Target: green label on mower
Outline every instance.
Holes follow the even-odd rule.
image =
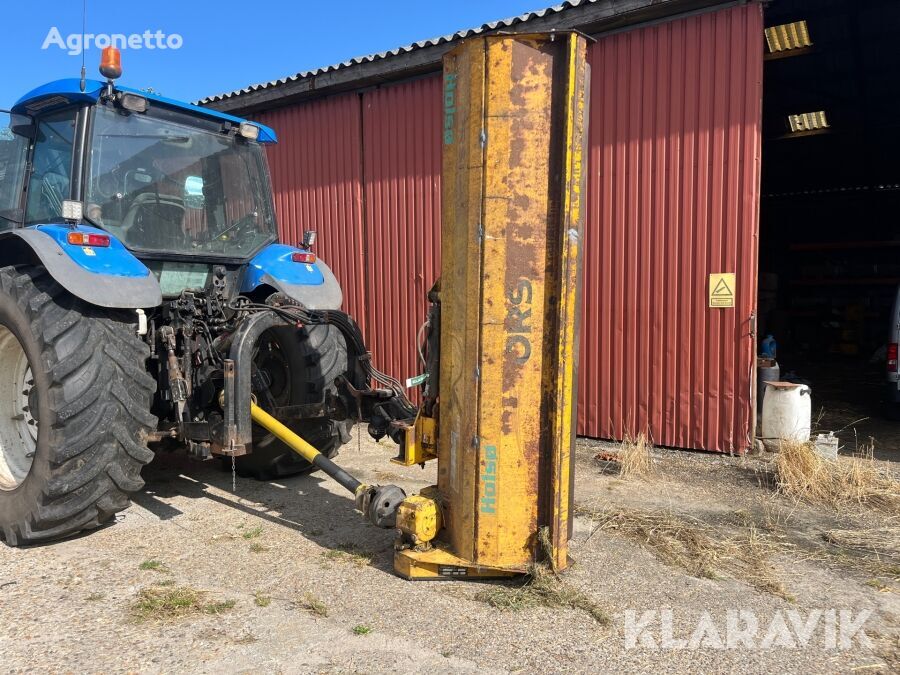
[[[419,386],[428,380],[428,373],[415,376],[406,380],[406,387],[411,388]]]

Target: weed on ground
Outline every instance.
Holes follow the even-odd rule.
[[[205,592],[188,587],[166,587],[152,586],[140,590],[130,609],[133,619],[138,622],[174,620],[192,615],[203,614],[220,614],[228,611],[235,606],[235,600],[215,601],[208,601]]]
[[[823,536],[829,543],[846,548],[872,554],[889,560],[893,560],[900,564],[900,527],[893,526],[877,528],[835,529],[824,532]]]
[[[491,606],[502,610],[519,611],[533,607],[564,608],[580,610],[585,612],[601,625],[606,626],[611,623],[610,617],[602,607],[583,592],[575,588],[543,565],[533,565],[524,583],[517,585],[496,585],[475,594],[474,598]]]
[[[359,567],[364,567],[369,565],[372,560],[372,553],[361,550],[356,544],[350,543],[340,543],[335,548],[324,551],[322,555],[327,560],[351,563]]]
[[[832,529],[823,533],[823,539],[838,549],[838,555],[833,555],[832,559],[849,568],[866,570],[876,577],[865,583],[878,590],[895,590],[900,581],[900,527],[894,526],[875,528]]]
[[[541,527],[538,532],[538,541],[542,550],[545,562],[532,564],[529,568],[529,572],[523,583],[516,585],[498,585],[475,594],[475,599],[496,608],[517,611],[537,606],[574,609],[583,611],[592,617],[599,625],[607,626],[612,622],[606,611],[586,594],[572,586],[560,577],[554,563],[553,548],[548,527]]]
[[[143,571],[154,571],[164,573],[166,573],[170,571],[168,567],[161,561],[154,559],[148,559],[139,564],[139,569]]]
[[[256,526],[246,530],[242,533],[242,537],[247,540],[248,540],[260,537],[263,531],[262,526]]]
[[[296,606],[301,609],[308,611],[317,616],[324,617],[328,617],[328,607],[318,597],[311,593],[306,593],[302,599],[296,603]]]

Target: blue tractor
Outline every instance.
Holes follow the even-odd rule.
[[[342,292],[329,267],[313,253],[314,232],[296,246],[279,242],[264,146],[277,140],[272,129],[228,115],[113,84],[122,71],[111,57],[100,70],[108,81],[60,80],[31,91],[6,112],[0,130],[0,534],[9,546],[50,540],[100,526],[129,504],[129,494],[142,488],[141,470],[159,451],[182,449],[199,458],[218,458],[241,475],[267,479],[318,469],[250,420],[250,401],[257,403],[330,459],[349,438],[350,426],[358,419],[368,420],[374,436],[390,434],[396,419],[416,415],[397,382],[373,370],[355,323],[340,311]],[[372,377],[386,384],[381,390],[368,388]]]

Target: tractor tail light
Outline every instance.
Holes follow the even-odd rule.
[[[292,254],[292,261],[297,263],[314,264],[316,261],[316,256],[314,253],[306,252],[296,252]]]
[[[893,373],[898,371],[898,343],[889,343],[887,347],[887,371]]]
[[[102,234],[79,232],[70,232],[67,236],[67,240],[69,244],[78,246],[99,247],[109,247],[110,243],[110,238],[107,234]]]

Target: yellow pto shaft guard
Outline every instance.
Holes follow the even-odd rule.
[[[331,477],[356,496],[361,489],[367,487],[325,456],[314,447],[286,426],[257,405],[251,401],[251,417],[254,422],[271,433],[299,455]]]
[[[312,464],[317,456],[322,455],[317,449],[257,405],[251,402],[251,419],[264,428],[286,444],[295,452]]]
[[[362,483],[352,476],[293,431],[257,405],[251,401],[251,417],[254,422],[271,433],[311,464],[328,475],[354,495],[357,507],[377,527],[390,528],[395,527],[397,507],[406,497],[405,491],[395,485],[379,486],[370,486]]]

